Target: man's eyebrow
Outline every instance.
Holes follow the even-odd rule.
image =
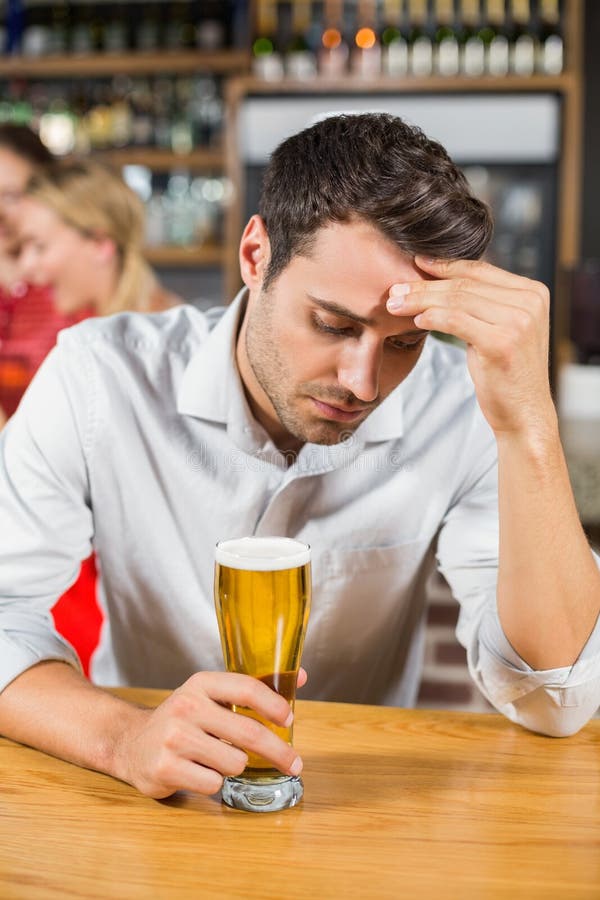
[[[341,317],[347,318],[360,324],[367,326],[373,326],[376,321],[370,318],[362,317],[341,305],[334,302],[321,299],[307,293],[309,299],[325,310]]]
[[[339,304],[321,299],[307,293],[307,298],[323,309],[330,312],[335,315],[346,318],[368,327],[376,325],[375,319],[360,316]],[[426,329],[416,329],[397,334],[397,337],[412,336],[422,336],[429,333]]]

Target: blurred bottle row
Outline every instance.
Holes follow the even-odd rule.
[[[563,33],[562,12],[559,0],[351,0],[330,0],[317,4],[307,0],[295,0],[291,3],[278,0],[257,0],[253,60],[255,75],[272,82],[287,77],[297,79],[342,77],[348,73],[369,78],[381,76],[400,77],[507,75],[558,74],[563,70]]]
[[[145,166],[124,166],[123,171],[124,179],[146,204],[146,244],[150,247],[169,245],[183,246],[207,244],[221,244],[223,240],[223,225],[224,211],[232,196],[232,186],[228,179],[215,174],[193,177],[189,172],[179,171],[164,175],[153,173]]]
[[[38,3],[21,0],[6,0],[0,7],[3,22],[0,35],[0,51],[32,57],[69,54],[80,55],[102,52],[113,53],[192,49],[213,51],[228,47],[247,47],[248,15],[248,0],[194,0],[188,2],[100,3],[80,2]]]
[[[36,57],[55,55],[190,49],[214,50],[252,45],[255,73],[264,79],[329,77],[352,73],[369,77],[381,74],[393,77],[464,74],[468,76],[541,73],[558,75],[563,69],[563,13],[560,0],[316,0],[192,0],[188,2],[82,3],[27,3],[23,0],[7,0],[1,5],[0,52]],[[254,10],[254,31],[252,39],[249,17]]]
[[[188,154],[194,149],[219,145],[223,120],[223,104],[217,80],[213,76],[136,78],[119,75],[110,80],[81,80],[73,82],[10,82],[0,95],[0,121],[11,121],[30,125],[41,137],[50,150],[58,155],[134,147],[155,147],[182,155]]]
[[[512,167],[471,165],[462,168],[474,192],[491,207],[494,213],[494,238],[486,256],[493,264],[533,279],[538,279],[546,274],[547,257],[554,257],[550,252],[552,236],[546,224],[551,217],[549,194],[548,173],[541,167],[526,167],[518,172]]]

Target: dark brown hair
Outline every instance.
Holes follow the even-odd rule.
[[[35,167],[47,165],[53,160],[53,156],[34,131],[26,126],[12,123],[2,123],[0,127],[0,147],[6,148],[17,156],[22,158]]]
[[[421,254],[439,258],[480,258],[492,237],[493,225],[489,208],[473,195],[465,177],[440,144],[427,138],[421,130],[392,115],[381,113],[339,115],[328,117],[286,140],[274,151],[264,177],[259,210],[270,238],[271,256],[264,283],[266,289],[296,255],[309,254],[316,230],[332,222],[347,222],[358,218],[370,223],[409,255]]]

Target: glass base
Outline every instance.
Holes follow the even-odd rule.
[[[242,777],[226,777],[222,789],[222,801],[230,807],[252,812],[273,812],[293,807],[302,799],[304,791],[301,777],[283,776],[279,778],[259,779],[246,779]]]

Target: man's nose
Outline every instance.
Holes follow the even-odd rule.
[[[375,401],[379,392],[379,380],[381,360],[380,355],[375,349],[356,347],[344,354],[338,368],[338,383],[350,392],[359,400],[365,403],[371,403]]]

